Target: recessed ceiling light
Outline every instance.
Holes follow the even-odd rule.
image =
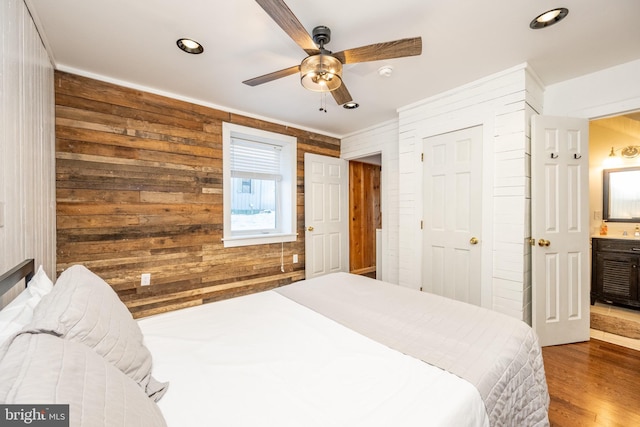
[[[556,8],[541,14],[531,21],[529,25],[531,29],[539,29],[547,27],[556,23],[563,19],[567,16],[569,12],[567,8]]]
[[[344,104],[343,103],[343,108],[348,109],[355,109],[359,107],[359,104],[355,102],[348,102]]]
[[[182,38],[177,40],[177,44],[179,48],[185,52],[192,54],[201,54],[204,50],[203,46],[199,43],[194,40],[186,38]]]

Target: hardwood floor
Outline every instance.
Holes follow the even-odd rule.
[[[549,391],[551,398],[549,417],[551,426],[640,426],[640,352],[601,341],[593,339],[589,342],[547,347],[542,350]]]

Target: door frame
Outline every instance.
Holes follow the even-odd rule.
[[[379,245],[381,238],[380,232],[382,228],[381,222],[373,231],[373,238],[368,234],[366,234],[367,239],[363,238],[362,233],[354,232],[354,225],[358,225],[363,224],[362,220],[369,217],[366,215],[372,211],[366,210],[371,206],[365,205],[357,205],[361,209],[351,210],[354,206],[354,202],[360,202],[363,200],[356,200],[353,193],[360,194],[352,181],[352,173],[355,164],[366,165],[369,167],[377,168],[379,177],[378,188],[373,197],[377,197],[379,218],[382,218],[381,175],[382,168],[381,161],[381,155],[369,156],[354,159],[350,159],[348,163],[349,179],[348,186],[349,226],[349,252],[350,256],[349,265],[349,270],[354,271],[352,264],[354,255],[358,248],[353,246],[360,244],[361,250],[366,251],[372,250],[375,255],[373,262],[375,262],[375,277],[380,277],[381,269],[380,260]],[[364,178],[370,178],[369,174],[365,174]],[[367,272],[359,274],[371,274],[371,272]]]
[[[640,110],[640,97],[623,98],[627,93],[614,93],[614,98],[597,96],[594,100],[585,99],[578,97],[581,101],[578,105],[587,105],[591,102],[591,106],[577,108],[570,103],[565,103],[559,102],[555,108],[546,108],[540,113],[544,115],[568,116],[585,119],[590,122],[595,120],[622,115],[629,112]],[[578,85],[573,85],[568,88],[562,88],[558,90],[553,94],[556,99],[570,99],[577,96],[581,88],[590,85],[598,84],[600,80],[591,80],[587,79]],[[590,206],[587,206],[586,210],[590,210]],[[588,271],[591,273],[591,264]],[[591,183],[587,182],[588,187]]]
[[[389,214],[387,210],[387,199],[390,195],[386,193],[387,187],[385,183],[388,174],[385,170],[385,165],[386,157],[384,151],[380,150],[375,150],[369,152],[359,153],[354,156],[341,156],[342,159],[348,162],[355,161],[363,162],[361,160],[375,156],[380,156],[380,165],[381,169],[380,184],[380,206],[382,221],[380,241],[380,246],[376,248],[376,257],[381,262],[376,264],[376,278],[380,280],[388,280],[389,263],[388,248],[388,226]]]

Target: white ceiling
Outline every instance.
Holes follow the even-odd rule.
[[[546,86],[640,58],[640,0],[564,0],[560,2],[545,0],[411,0],[381,1],[361,0],[284,0],[309,32],[317,25],[326,25],[332,29],[332,41],[325,47],[334,52],[370,44],[417,36],[422,36],[423,54],[417,57],[344,65],[343,79],[354,100],[361,105],[357,110],[346,110],[336,105],[330,94],[326,98],[327,113],[319,111],[323,96],[303,89],[296,74],[255,87],[242,84],[244,80],[299,64],[306,55],[263,10],[254,0],[26,0],[57,69],[136,87],[224,109],[341,137],[396,117],[398,108],[489,75],[527,62]],[[557,6],[567,7],[570,13],[564,21],[542,30],[531,30],[528,24],[538,14]],[[205,52],[200,55],[188,55],[177,48],[176,39],[188,36],[204,44]],[[395,70],[390,78],[379,77],[377,69],[389,64]]]

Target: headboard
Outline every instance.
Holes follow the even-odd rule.
[[[23,278],[25,278],[25,286],[33,276],[35,271],[34,266],[35,266],[34,259],[27,259],[0,276],[0,297],[11,289]]]

